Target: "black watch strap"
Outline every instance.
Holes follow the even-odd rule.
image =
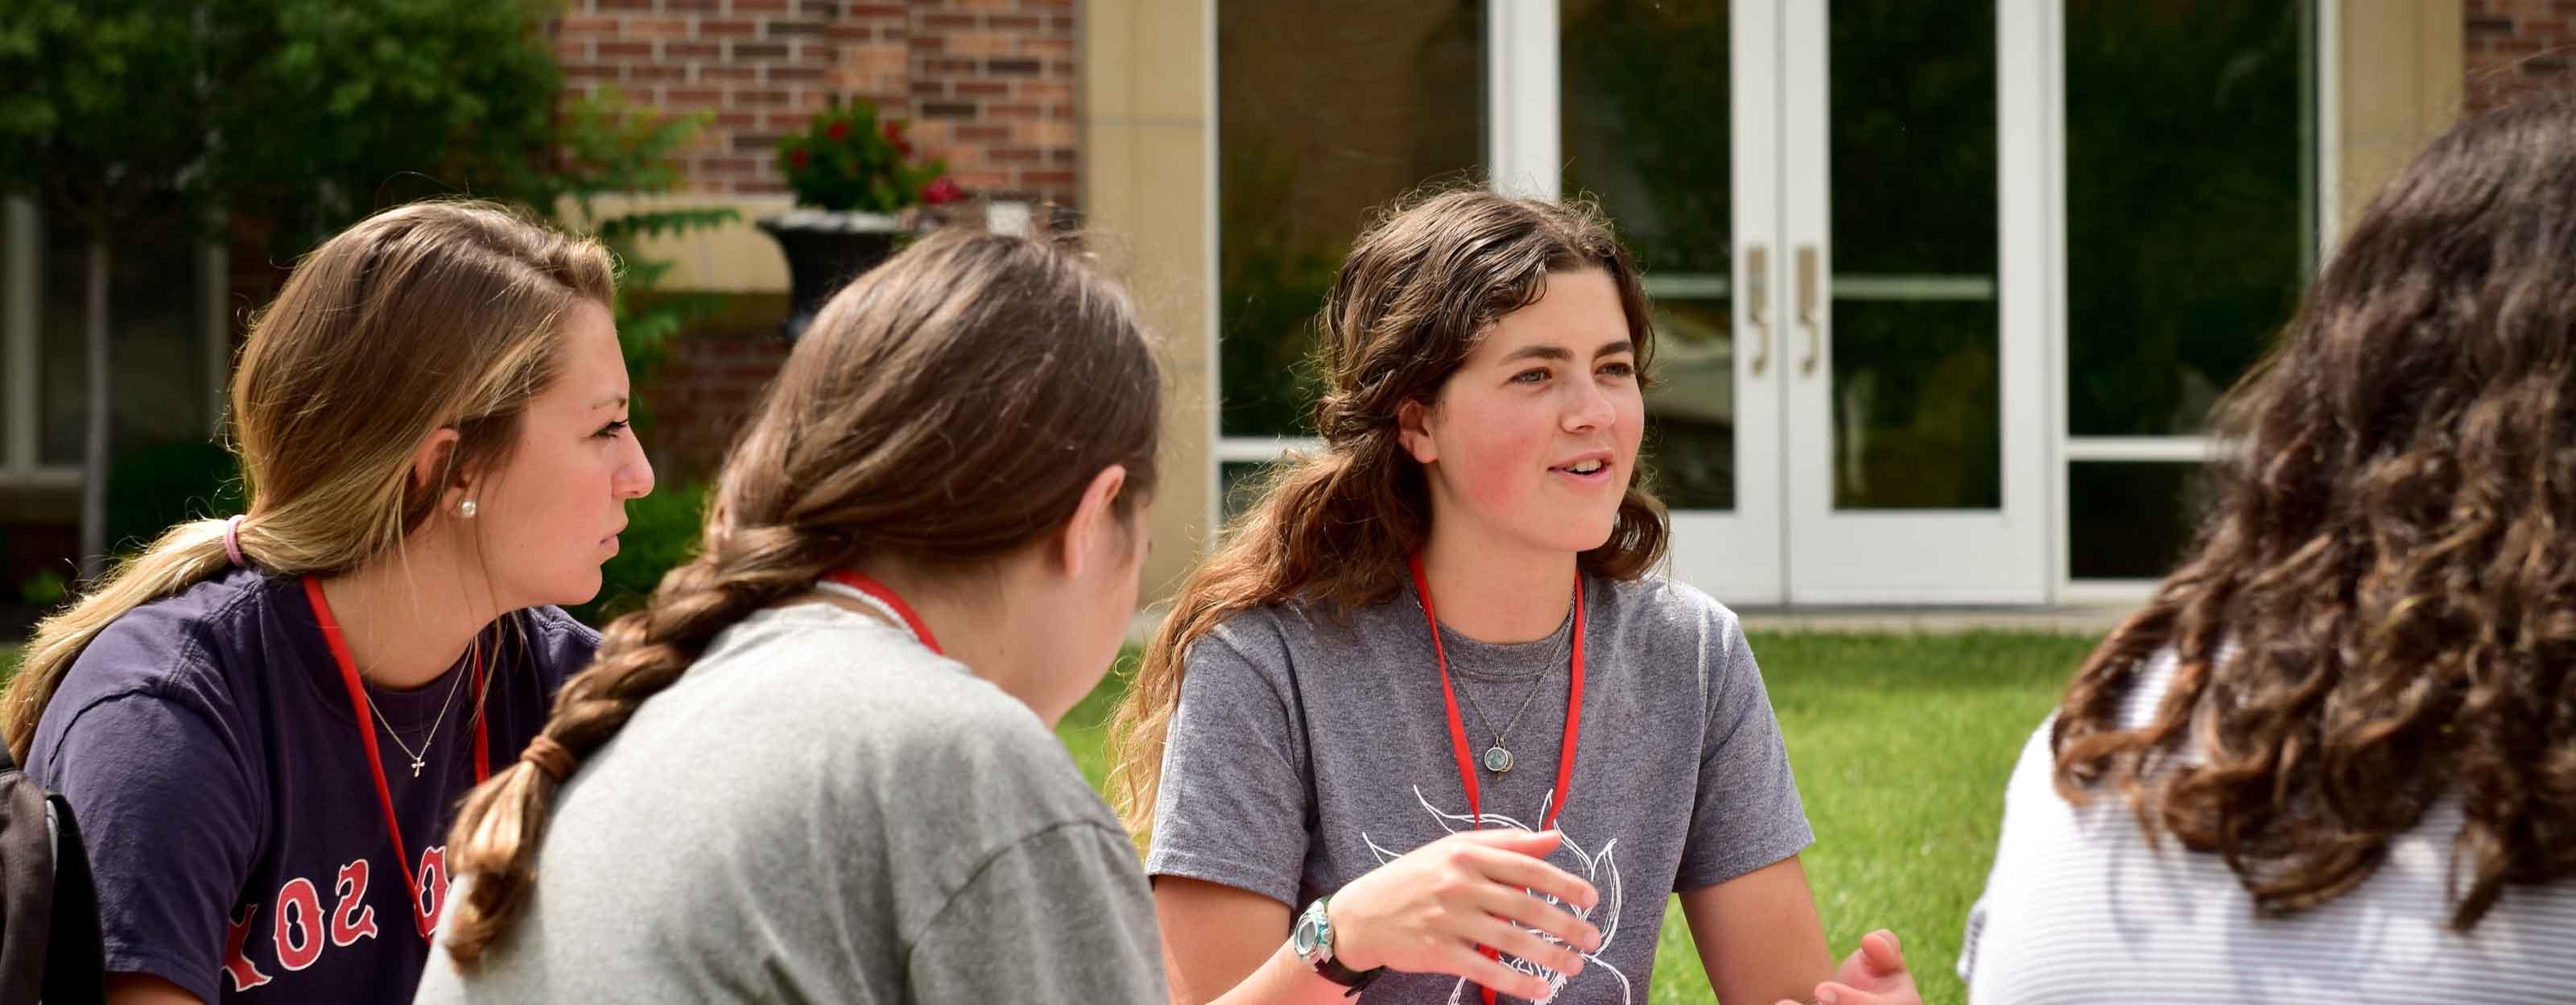
[[[1366,971],[1353,971],[1334,959],[1323,959],[1316,962],[1314,970],[1326,979],[1349,989],[1344,997],[1354,997],[1385,972],[1383,966]]]

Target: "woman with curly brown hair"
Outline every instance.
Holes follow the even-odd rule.
[[[2226,455],[2213,465],[2215,508],[2189,558],[2086,661],[2049,725],[2033,737],[2011,782],[1994,874],[1972,918],[1960,969],[1980,1001],[2187,1000],[2569,1000],[2566,965],[2576,952],[2576,630],[2576,282],[2576,103],[2555,96],[2468,119],[2435,143],[2382,193],[2352,230],[2273,357],[2231,395],[2220,416]]]

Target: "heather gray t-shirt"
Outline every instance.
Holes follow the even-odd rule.
[[[1473,823],[1453,750],[1434,652],[1422,608],[1409,586],[1393,600],[1334,617],[1324,608],[1294,603],[1246,611],[1227,620],[1191,647],[1167,750],[1147,873],[1190,877],[1253,891],[1298,908],[1394,858]],[[1586,580],[1587,662],[1580,735],[1570,793],[1557,823],[1568,839],[1549,861],[1594,883],[1602,897],[1591,916],[1606,945],[1571,980],[1508,956],[1505,961],[1550,978],[1556,1003],[1643,1003],[1669,893],[1721,883],[1797,853],[1813,841],[1758,669],[1734,614],[1696,589],[1656,577],[1621,583],[1595,577]],[[1515,758],[1506,774],[1477,769],[1488,825],[1542,827],[1557,774],[1568,690],[1571,615],[1553,636],[1526,644],[1490,645],[1441,631],[1472,748],[1479,753],[1494,739],[1469,703],[1480,701]],[[1370,987],[1364,1002],[1470,1002],[1478,993],[1455,976],[1391,973]],[[1516,728],[1505,725],[1526,697],[1528,707]]]
[[[648,700],[560,793],[525,916],[467,980],[443,949],[434,953],[417,999],[421,1003],[576,1001],[663,1002],[1165,1002],[1166,993],[1150,896],[1127,836],[1085,782],[1063,746],[1027,706],[916,643],[908,631],[828,604],[763,610],[723,633],[675,685]]]

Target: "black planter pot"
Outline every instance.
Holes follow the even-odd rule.
[[[780,326],[781,336],[791,343],[799,339],[829,297],[853,279],[886,260],[896,250],[906,233],[895,216],[871,213],[800,210],[760,220],[755,224],[779,243],[786,256],[791,272],[791,310]]]

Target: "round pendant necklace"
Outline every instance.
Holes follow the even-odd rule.
[[[1507,734],[1517,726],[1539,692],[1552,676],[1552,663],[1563,659],[1563,646],[1552,659],[1548,669],[1543,669],[1538,678],[1529,689],[1509,722],[1498,730],[1473,693],[1462,686],[1458,689],[1466,694],[1480,721],[1494,738],[1492,744],[1481,753],[1481,763],[1486,770],[1498,775],[1508,773],[1515,764],[1514,755],[1506,745]]]

